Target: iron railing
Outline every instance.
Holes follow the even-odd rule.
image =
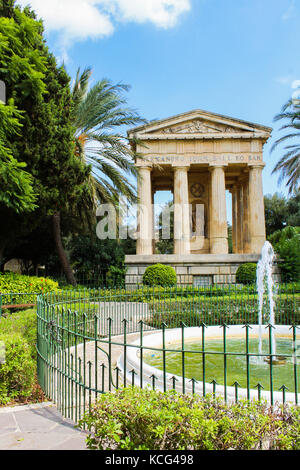
[[[276,332],[288,344],[283,358],[274,352],[272,338],[274,326],[268,323],[268,301],[265,302],[263,334],[267,349],[260,353],[252,343],[252,336],[258,336],[257,316],[258,302],[254,287],[227,286],[216,288],[143,288],[130,292],[123,289],[104,290],[100,289],[64,292],[38,296],[37,305],[38,329],[37,335],[38,373],[39,382],[47,396],[55,402],[63,415],[77,422],[101,393],[112,391],[122,386],[148,386],[162,390],[175,389],[183,393],[221,394],[226,401],[236,401],[242,398],[267,399],[270,403],[291,401],[299,404],[299,331],[300,299],[299,284],[279,286],[276,295]],[[256,381],[255,366],[263,360],[264,385],[261,380]],[[240,339],[240,349],[234,351],[229,344],[232,336]],[[218,350],[214,349],[211,341],[217,336],[221,346]],[[189,371],[189,365],[192,360],[196,365],[197,374]],[[282,379],[277,375],[281,366],[287,369]],[[243,367],[243,373],[233,360],[238,358]],[[218,358],[218,374],[211,364]],[[172,363],[177,361],[176,371],[172,370]],[[153,364],[153,356],[157,358],[157,363]]]

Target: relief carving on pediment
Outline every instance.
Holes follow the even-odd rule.
[[[203,120],[194,120],[194,121],[164,129],[163,128],[162,133],[167,134],[191,134],[198,133],[196,134],[202,133],[206,134],[211,133],[230,133],[241,132],[241,130],[237,128],[233,127],[216,124],[212,124],[208,122],[204,122]]]

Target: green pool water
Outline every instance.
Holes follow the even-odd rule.
[[[247,381],[246,352],[245,340],[237,339],[227,339],[226,349],[227,351],[227,385],[231,386],[237,381],[243,389],[247,387]],[[288,392],[295,392],[294,367],[294,361],[293,357],[287,357],[293,355],[293,344],[291,339],[287,338],[277,338],[276,343],[276,354],[286,356],[287,358],[284,364],[273,365],[273,390],[277,392],[283,384],[288,388]],[[222,339],[214,339],[207,341],[205,348],[208,351],[205,355],[205,382],[210,383],[215,379],[219,385],[224,384],[224,366],[223,343]],[[200,343],[190,343],[186,342],[185,349],[189,351],[184,353],[185,373],[185,377],[202,381],[203,375],[201,347]],[[254,388],[259,383],[263,386],[265,390],[270,390],[270,365],[254,356],[250,358],[250,388]],[[175,375],[182,376],[182,352],[175,352],[166,352],[166,368],[167,372]],[[145,354],[145,362],[159,369],[163,370],[163,359],[162,352],[153,351]],[[258,339],[250,339],[249,344],[249,352],[257,355],[258,349]],[[263,340],[263,353],[268,352],[269,344],[268,340]],[[300,374],[299,365],[297,365],[297,376],[298,392],[300,392]],[[181,345],[175,344],[169,345],[167,349],[181,350]],[[298,344],[298,357],[300,353],[300,348]],[[233,356],[229,353],[237,353]],[[297,362],[300,363],[300,357]]]

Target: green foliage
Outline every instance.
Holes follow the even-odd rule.
[[[123,286],[125,285],[125,281],[126,269],[123,265],[123,267],[119,267],[111,265],[109,268],[106,275],[106,285],[109,287],[119,286]]]
[[[15,273],[5,273],[0,275],[0,293],[46,293],[58,290],[58,282],[43,277],[27,276]]]
[[[33,12],[28,7],[22,11],[19,7],[12,6],[3,10],[7,17],[0,17],[0,79],[5,82],[7,95],[13,102],[21,117],[22,128],[18,135],[8,136],[6,140],[6,147],[11,150],[13,156],[21,164],[26,163],[26,171],[31,175],[33,190],[37,197],[37,207],[32,215],[20,217],[6,207],[0,206],[0,218],[7,220],[0,235],[0,255],[16,246],[19,237],[27,236],[47,218],[58,212],[69,212],[84,195],[87,189],[86,182],[91,169],[75,155],[74,131],[71,116],[73,106],[70,87],[70,78],[63,67],[58,67],[54,56],[50,54],[43,37],[43,26],[41,21],[37,21]]]
[[[298,136],[299,140],[299,129],[300,107],[299,103],[295,103],[293,99],[290,99],[282,108],[281,112],[275,116],[274,120],[277,121],[282,120],[285,122],[279,130],[284,130],[284,134],[278,139],[274,143],[271,150],[273,151],[276,147],[282,143],[288,144],[283,149],[284,153],[275,166],[273,172],[279,173],[279,183],[286,181],[286,186],[289,190],[290,195],[291,193],[299,191],[300,165],[300,147],[298,142],[293,143]]]
[[[159,264],[154,264],[156,265],[149,266],[146,270],[143,276],[143,284],[149,286],[172,286],[176,285],[177,279],[176,272],[172,267]]]
[[[36,360],[36,348],[35,348],[37,329],[36,325],[37,321],[35,309],[29,309],[27,310],[19,311],[7,316],[8,317],[2,317],[0,321],[0,335],[8,336],[12,336],[19,333],[29,346],[32,358]]]
[[[33,179],[31,175],[24,170],[26,163],[17,161],[14,157],[12,150],[8,141],[8,138],[15,136],[20,126],[19,120],[21,119],[21,115],[16,109],[11,99],[7,105],[0,103],[0,204],[18,213],[27,211],[31,211],[36,207],[34,204],[36,198],[33,191]]]
[[[0,341],[4,343],[5,349],[5,363],[0,366],[0,404],[5,404],[15,400],[21,400],[31,395],[33,386],[35,381],[36,365],[31,353],[31,348],[25,339],[18,333],[13,333],[9,335],[2,334],[0,329]],[[3,319],[0,324],[0,328],[2,323]]]
[[[281,261],[280,265],[280,269],[285,280],[296,281],[300,280],[300,227],[286,227],[279,231],[274,232],[269,238],[269,240],[273,246],[274,250],[278,255]]]
[[[291,226],[298,227],[300,226],[300,190],[293,195],[293,196],[289,198],[287,202],[287,206],[288,216],[287,225]]]
[[[171,299],[158,299],[154,300],[150,303],[151,317],[146,321],[151,325],[159,329],[162,323],[166,323],[169,328],[179,328],[182,321],[187,327],[200,326],[203,322],[209,325],[219,325],[225,323],[229,325],[250,323],[248,324],[257,324],[258,320],[257,314],[258,296],[251,294],[234,294],[222,297],[196,296],[184,299],[180,297]],[[275,314],[276,324],[299,324],[300,320],[300,294],[289,295],[283,293],[276,298],[275,307]],[[269,319],[268,302],[264,308],[264,314],[263,321],[268,323]]]
[[[244,263],[238,267],[238,269],[236,273],[236,281],[237,283],[246,284],[251,284],[256,282],[256,269],[257,267],[255,263]]]
[[[266,229],[267,237],[275,231],[284,228],[288,216],[287,205],[287,201],[284,195],[276,193],[272,195],[266,195],[264,198],[265,211]]]
[[[266,195],[264,199],[265,208],[266,230],[268,237],[276,231],[281,230],[287,226],[300,226],[300,193],[299,191],[287,199],[283,194],[276,193],[272,195]]]
[[[131,126],[144,122],[139,116],[136,111],[129,108],[123,93],[128,91],[130,86],[121,84],[114,84],[105,78],[89,86],[92,71],[89,66],[82,72],[78,69],[72,92],[74,106],[72,115],[75,128],[76,153],[81,160],[92,165],[93,171],[89,180],[89,194],[94,199],[102,203],[109,202],[117,205],[120,195],[125,196],[130,202],[136,202],[136,190],[133,184],[128,180],[128,175],[137,175],[134,159],[135,153],[126,142],[127,138],[119,132],[122,126]]]
[[[0,16],[0,47],[1,67],[0,69],[1,79],[5,82],[8,95],[15,100],[17,108],[22,101],[40,99],[46,91],[46,87],[43,80],[46,69],[45,62],[45,56],[40,52],[44,46],[42,34],[43,28],[41,22],[35,20],[29,15],[18,8],[14,8],[10,17]]]
[[[0,365],[0,403],[1,405],[15,401],[23,401],[32,396],[36,382],[36,359],[37,355],[35,346],[36,342],[37,326],[36,311],[33,309],[14,313],[6,317],[2,317],[0,321],[0,342],[4,343],[5,355],[5,364]]]
[[[92,450],[238,450],[258,449],[262,446],[268,449],[284,449],[293,450],[300,449],[300,440],[299,436],[300,426],[300,412],[298,407],[282,407],[278,409],[269,409],[265,403],[250,403],[242,402],[228,406],[221,400],[210,397],[204,398],[199,396],[181,395],[173,391],[163,393],[148,389],[128,388],[112,393],[103,394],[85,417],[80,421],[80,425],[85,424],[90,433],[87,439],[87,447]]]
[[[174,250],[174,210],[171,209],[173,205],[173,201],[169,201],[163,206],[161,211],[157,218],[157,223],[159,234],[159,241],[156,242],[156,249],[158,253],[163,254],[173,254]],[[163,238],[163,231],[166,224],[166,220],[169,225],[170,231],[169,238]]]
[[[71,252],[71,258],[79,281],[81,278],[87,281],[96,279],[99,273],[104,281],[111,266],[114,266],[119,269],[122,269],[124,261],[124,252],[121,244],[116,240],[112,240],[108,239],[104,240],[100,240],[94,235],[81,235],[83,236],[73,237],[69,243],[68,246]]]

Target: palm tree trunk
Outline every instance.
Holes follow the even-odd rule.
[[[63,270],[66,276],[68,283],[74,286],[78,285],[77,284],[76,280],[71,267],[67,256],[62,242],[61,231],[60,216],[60,212],[55,212],[53,215],[53,231],[55,243],[57,251],[61,264]]]

